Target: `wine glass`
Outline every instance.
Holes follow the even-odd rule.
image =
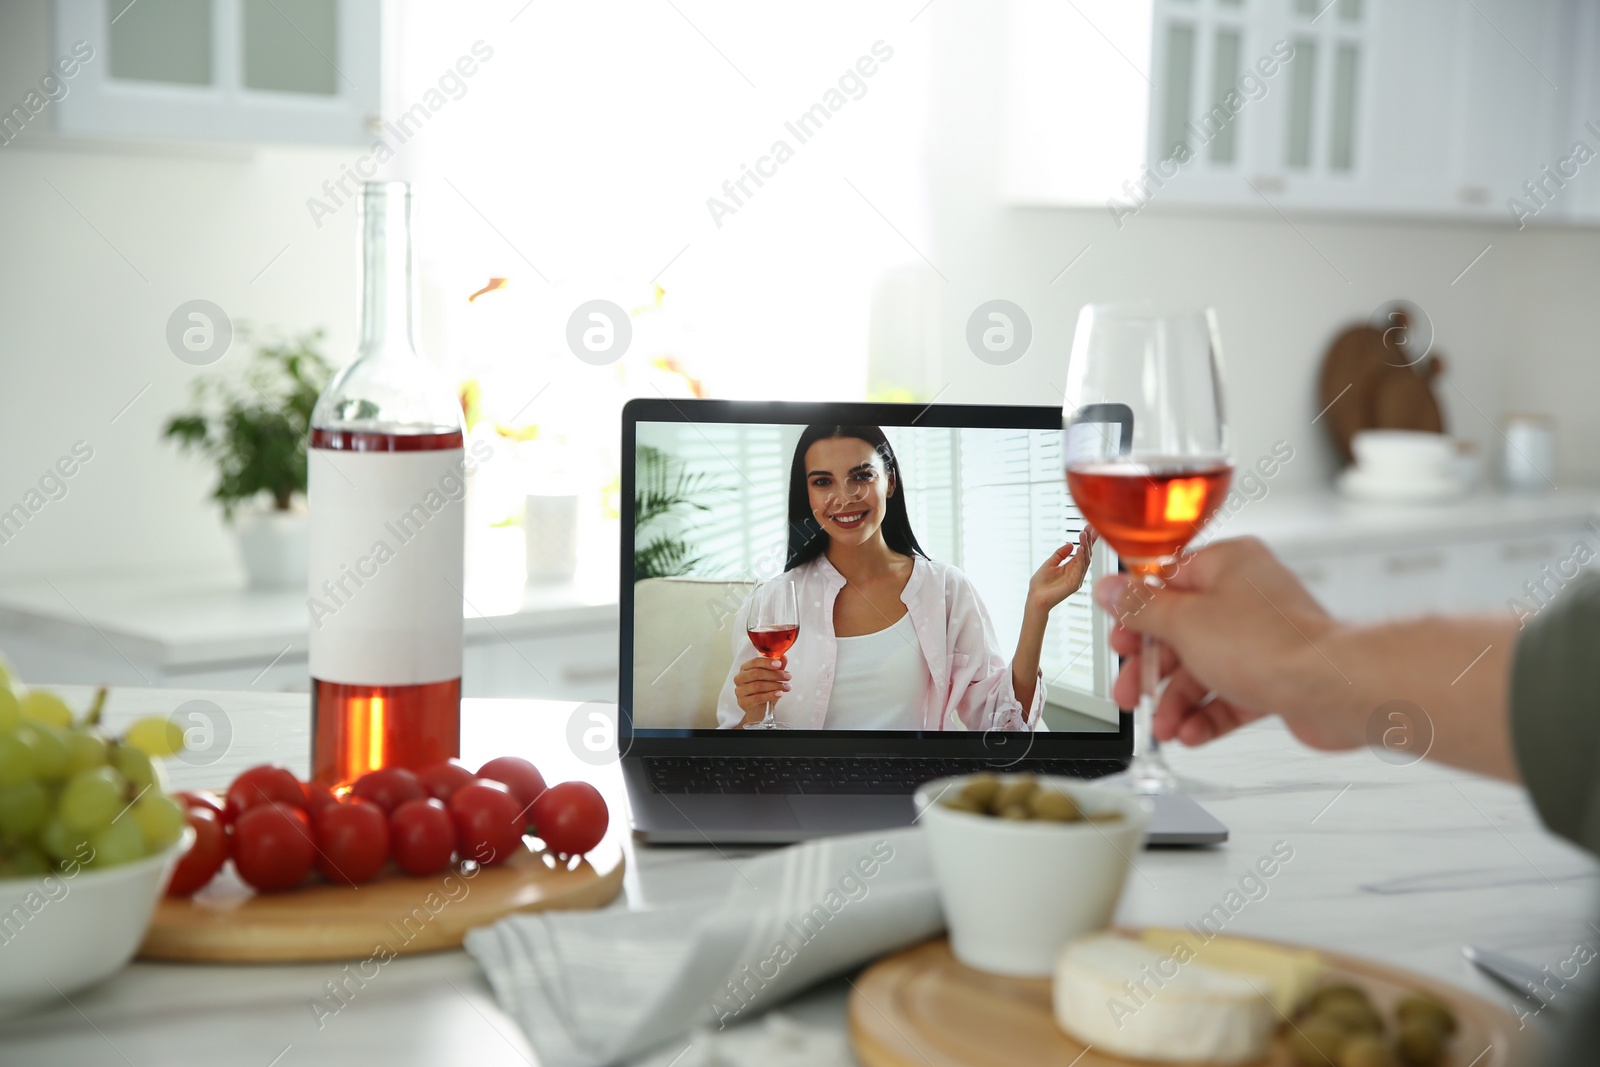
[[[775,661],[785,655],[794,644],[798,636],[798,613],[794,584],[784,576],[759,583],[752,591],[746,624],[749,641],[764,658]],[[774,714],[775,699],[768,699],[762,721],[747,724],[742,728],[750,730],[788,729],[787,724],[776,721]]]
[[[1069,492],[1083,515],[1138,580],[1155,588],[1181,564],[1181,552],[1219,507],[1228,489],[1232,471],[1223,405],[1219,339],[1212,309],[1173,311],[1141,303],[1087,305],[1080,313],[1069,360],[1064,411],[1063,461]],[[1141,651],[1141,695],[1134,713],[1134,753],[1120,784],[1146,796],[1186,791],[1168,766],[1151,732],[1160,679],[1158,643],[1146,634]]]

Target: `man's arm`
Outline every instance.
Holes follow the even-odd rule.
[[[1509,727],[1509,681],[1518,632],[1515,620],[1489,617],[1425,618],[1369,625],[1343,624],[1330,617],[1286,568],[1257,540],[1222,541],[1188,556],[1165,588],[1152,589],[1125,575],[1108,576],[1096,585],[1096,600],[1119,619],[1111,643],[1126,659],[1113,691],[1118,706],[1132,707],[1138,696],[1140,634],[1151,633],[1163,643],[1163,675],[1170,679],[1156,710],[1156,738],[1199,745],[1257,718],[1277,713],[1301,741],[1320,749],[1350,749],[1366,743],[1369,719],[1386,703],[1403,700],[1419,706],[1433,726],[1432,759],[1513,781],[1519,778]]]

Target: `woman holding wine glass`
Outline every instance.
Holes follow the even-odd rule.
[[[734,661],[718,700],[720,728],[902,730],[1031,730],[1037,726],[1046,696],[1039,663],[1049,611],[1081,587],[1089,566],[1092,534],[1058,548],[1030,579],[1018,645],[1009,663],[998,648],[988,612],[968,579],[955,566],[929,559],[911,530],[899,465],[890,442],[878,426],[810,425],[802,433],[791,462],[788,509],[789,540],[784,574],[758,585],[740,611],[734,638]]]

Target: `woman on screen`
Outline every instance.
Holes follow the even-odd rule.
[[[929,559],[911,530],[899,467],[890,443],[878,426],[810,425],[801,434],[791,465],[788,508],[789,541],[784,580],[794,582],[799,612],[799,636],[786,657],[764,659],[750,642],[745,629],[748,602],[740,611],[735,628],[735,660],[718,698],[720,728],[740,728],[762,720],[769,701],[776,700],[775,719],[793,729],[1029,731],[1038,725],[1046,694],[1039,663],[1049,611],[1079,589],[1088,569],[1093,537],[1086,528],[1077,545],[1061,545],[1030,579],[1018,645],[1009,665],[998,648],[989,615],[969,580],[955,566]]]

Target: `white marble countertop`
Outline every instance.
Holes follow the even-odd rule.
[[[155,573],[142,575],[40,578],[0,585],[0,632],[17,632],[73,650],[102,655],[108,642],[137,667],[161,670],[219,663],[265,661],[286,655],[304,657],[309,639],[305,590],[249,590],[232,574]],[[467,642],[615,627],[618,613],[615,578],[598,575],[581,581],[527,585],[518,589],[498,591],[497,602],[473,594],[464,621]]]
[[[1366,751],[1328,756],[1301,748],[1276,723],[1264,723],[1204,749],[1172,753],[1178,771],[1232,789],[1205,802],[1233,831],[1228,845],[1209,851],[1156,850],[1139,855],[1117,918],[1128,924],[1179,924],[1199,919],[1277,842],[1287,842],[1294,852],[1261,898],[1235,916],[1228,932],[1305,942],[1424,972],[1505,1003],[1513,999],[1465,965],[1459,949],[1468,942],[1507,952],[1537,967],[1565,959],[1579,941],[1593,944],[1600,864],[1542,830],[1522,790],[1432,765],[1392,766]],[[106,983],[28,1018],[0,1023],[0,1061],[8,1065],[120,1064],[267,1067],[367,1062],[434,1067],[533,1064],[532,1050],[468,956],[451,952],[396,960],[320,1030],[308,1003],[339,970],[334,965],[235,967],[137,963]],[[564,738],[574,703],[468,699],[463,712],[463,756],[471,764],[505,752],[529,756],[554,780],[585,777],[604,791],[614,817],[601,857],[622,850],[630,864],[623,907],[643,907],[720,887],[746,850],[638,847],[626,832],[620,774],[614,764],[597,768],[577,759]],[[273,759],[304,770],[308,738],[306,700],[292,694],[114,690],[106,712],[113,723],[173,709],[188,699],[209,699],[225,718],[228,748],[204,767],[174,762],[172,778],[179,788],[221,784],[245,766]],[[805,1027],[842,1034],[846,985],[840,980],[779,1009]]]

